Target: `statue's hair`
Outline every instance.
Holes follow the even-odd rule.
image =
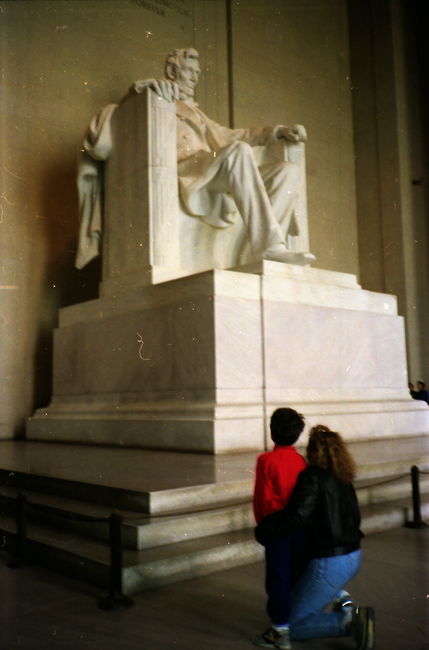
[[[327,427],[323,425],[317,425],[311,429],[306,452],[308,462],[310,466],[318,466],[334,474],[337,478],[345,483],[352,483],[356,473],[356,465],[341,435],[332,431]]]
[[[194,58],[198,58],[199,56],[198,52],[193,48],[183,48],[181,49],[175,49],[170,51],[167,55],[165,65],[165,77],[171,79],[170,67],[180,68],[183,64],[186,59],[191,57]]]

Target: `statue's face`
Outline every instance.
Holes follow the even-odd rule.
[[[195,92],[195,88],[198,82],[201,71],[199,64],[198,57],[191,54],[189,54],[183,61],[180,67],[176,67],[175,72],[175,80],[179,87],[181,93],[185,98],[190,97],[190,98],[194,97]]]

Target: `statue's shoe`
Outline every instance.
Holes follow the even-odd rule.
[[[310,264],[316,260],[316,258],[311,252],[296,252],[288,250],[285,245],[279,244],[271,247],[263,254],[263,258],[267,260],[279,262],[304,266]]]

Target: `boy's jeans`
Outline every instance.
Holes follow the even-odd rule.
[[[267,606],[268,616],[274,625],[288,624],[290,605],[291,591],[294,585],[302,574],[306,565],[303,549],[303,536],[301,531],[293,535],[267,544],[265,548],[266,578],[265,586],[268,597]]]
[[[323,558],[317,558],[310,561],[305,571],[293,589],[291,596],[291,606],[289,620],[291,638],[297,640],[309,638],[343,636],[347,634],[343,621],[344,615],[340,612],[323,612],[324,608],[334,600],[338,593],[359,570],[361,562],[361,553],[359,549],[349,554]]]

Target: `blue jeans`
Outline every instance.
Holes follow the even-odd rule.
[[[292,640],[299,640],[309,638],[345,636],[347,634],[344,622],[344,615],[340,612],[323,612],[324,608],[334,600],[338,593],[359,570],[361,562],[361,553],[359,549],[349,554],[338,556],[312,559],[309,563],[305,571],[292,590],[289,623]]]

